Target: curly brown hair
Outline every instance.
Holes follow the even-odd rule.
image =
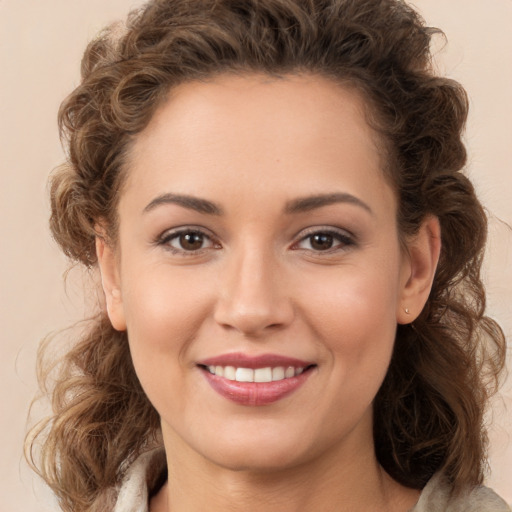
[[[107,220],[108,237],[115,241],[117,224],[116,209],[124,178],[124,162],[135,137],[145,127],[172,88],[187,81],[208,79],[220,73],[265,73],[272,76],[307,72],[357,88],[366,100],[368,121],[386,143],[387,173],[399,197],[398,225],[402,238],[415,233],[428,214],[438,217],[442,232],[442,251],[429,300],[414,325],[398,326],[394,353],[389,370],[374,403],[374,436],[378,461],[395,480],[409,487],[421,489],[436,470],[442,470],[457,491],[482,482],[486,443],[483,415],[489,397],[495,390],[505,357],[505,339],[499,326],[485,315],[485,292],[479,275],[487,229],[486,216],[463,169],[467,155],[461,139],[469,105],[464,89],[452,80],[436,76],[431,64],[430,41],[440,31],[426,26],[418,13],[401,0],[154,0],[130,14],[126,26],[112,25],[87,47],[82,63],[82,81],[60,107],[59,124],[69,158],[51,177],[51,228],[54,237],[68,257],[89,267],[96,267],[95,239],[97,219]],[[159,418],[135,376],[125,333],[115,331],[103,310],[60,363],[58,376],[53,388],[53,416],[38,425],[27,442],[30,458],[36,438],[44,438],[39,457],[39,471],[58,496],[63,511],[98,511],[108,490],[118,484],[128,463],[152,444],[158,443]],[[43,384],[49,372],[40,359],[39,373]]]

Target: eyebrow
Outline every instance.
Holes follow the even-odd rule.
[[[357,197],[347,193],[332,193],[330,194],[321,194],[295,199],[287,202],[284,211],[288,214],[307,212],[319,208],[333,204],[340,203],[347,203],[356,205],[373,214],[372,210],[367,204]],[[150,211],[161,205],[169,204],[173,204],[205,214],[214,215],[222,215],[223,211],[220,205],[205,199],[203,199],[188,195],[170,193],[166,193],[155,198],[144,208],[143,212],[145,213]]]
[[[186,195],[170,193],[165,193],[155,198],[144,208],[143,212],[145,213],[150,211],[161,205],[173,204],[205,214],[214,215],[222,215],[223,211],[221,207],[215,203],[208,200]]]
[[[373,214],[373,212],[367,204],[357,197],[347,193],[332,193],[328,194],[321,194],[309,196],[292,200],[287,203],[285,209],[285,213],[291,214],[296,213],[306,212],[336,203],[346,203],[355,205],[362,208],[371,214]]]

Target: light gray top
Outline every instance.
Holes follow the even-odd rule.
[[[419,501],[410,512],[512,512],[511,508],[497,495],[489,488],[482,486],[474,488],[456,498],[450,499],[450,488],[440,474],[436,474],[427,484],[421,494]],[[122,483],[113,512],[148,512],[148,488],[152,488],[157,477],[165,469],[165,455],[162,449],[145,453],[138,458],[129,469]]]
[[[511,512],[512,509],[492,490],[484,486],[475,487],[455,498],[450,499],[450,485],[444,481],[442,475],[437,473],[426,485],[421,494],[418,502],[411,512]]]

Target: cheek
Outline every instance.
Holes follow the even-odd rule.
[[[348,382],[361,385],[365,380],[373,387],[380,385],[387,369],[393,348],[396,330],[396,305],[399,291],[397,270],[389,268],[385,271],[376,265],[371,266],[344,268],[337,276],[334,272],[327,281],[313,280],[309,283],[307,298],[309,305],[308,320],[315,332],[315,336],[327,349],[326,355],[337,377]]]
[[[134,271],[123,279],[124,286],[122,290],[123,302],[127,320],[128,332],[147,338],[146,342],[153,343],[166,340],[165,345],[179,337],[180,332],[184,333],[197,327],[198,318],[209,301],[208,291],[197,275],[192,272],[174,272],[163,264]],[[155,338],[152,334],[161,333]]]
[[[351,267],[344,269],[338,273],[332,271],[326,280],[312,279],[307,286],[307,299],[315,316],[325,332],[335,335],[337,331],[342,332],[349,330],[355,335],[384,327],[385,324],[396,325],[396,306],[398,298],[398,278],[392,278],[398,272],[378,272],[368,267],[364,268]]]
[[[167,383],[174,386],[179,385],[179,377],[185,369],[180,366],[185,359],[182,355],[196,338],[211,304],[208,290],[198,282],[198,278],[187,274],[173,272],[168,268],[157,266],[133,271],[125,278],[122,292],[131,354],[138,377],[151,399],[151,389],[157,385]]]

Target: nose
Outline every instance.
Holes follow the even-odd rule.
[[[233,329],[247,336],[258,337],[268,332],[284,328],[292,322],[294,314],[293,303],[285,285],[282,269],[277,260],[268,252],[248,249],[233,255],[227,262],[223,273],[220,277],[221,283],[214,315],[215,321],[225,329]]]

